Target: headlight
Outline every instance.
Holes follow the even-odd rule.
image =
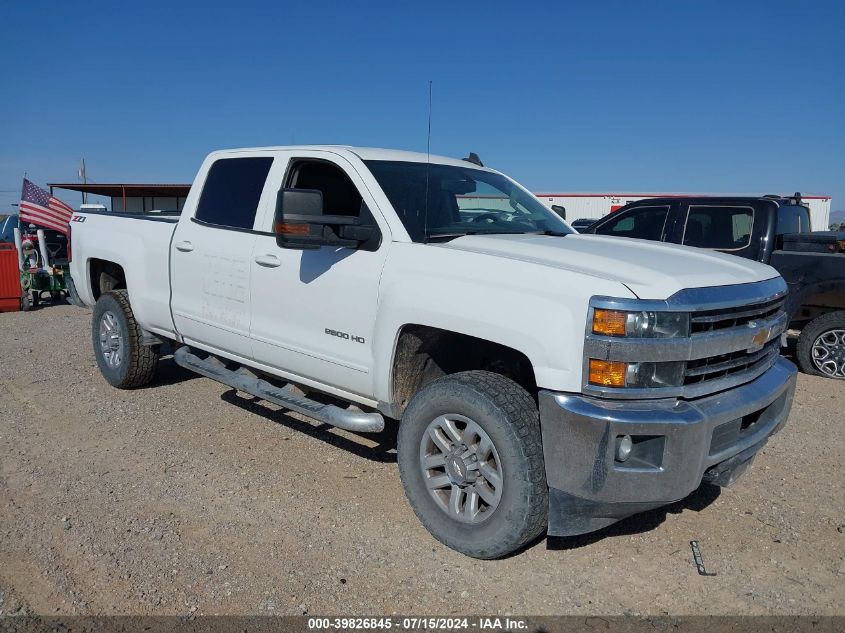
[[[592,332],[596,334],[619,337],[642,338],[659,338],[684,337],[689,335],[689,317],[687,313],[677,312],[643,311],[634,312],[604,309],[596,308],[593,313]]]
[[[683,382],[686,362],[682,361],[672,362],[641,362],[637,363],[589,359],[589,384],[608,387],[651,388],[681,386]]]

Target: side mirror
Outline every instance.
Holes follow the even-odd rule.
[[[566,210],[564,206],[558,205],[552,205],[551,209],[557,213],[562,219],[566,220]]]
[[[323,193],[318,190],[296,189],[281,189],[277,197],[273,228],[279,247],[294,249],[317,249],[324,245],[338,247],[357,248],[359,244],[371,238],[375,227],[361,226],[359,217],[324,214]]]

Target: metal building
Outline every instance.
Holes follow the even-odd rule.
[[[755,196],[760,194],[670,193],[535,193],[537,197],[548,206],[557,205],[565,207],[567,219],[571,221],[579,219],[597,219],[617,210],[626,204],[642,199],[658,197],[703,196]],[[823,231],[828,230],[830,220],[831,202],[831,196],[821,195],[802,195],[802,200],[810,209],[812,231]],[[790,197],[793,193],[783,195]]]
[[[158,211],[170,212],[181,211],[190,188],[190,184],[111,183],[110,183],[48,183],[51,193],[56,189],[60,189],[82,193],[84,201],[86,194],[108,199],[109,205],[105,205],[109,211],[117,212],[140,213]],[[72,207],[76,205],[66,200]],[[61,198],[63,194],[55,194]]]
[[[190,189],[190,184],[104,183],[49,183],[50,189],[63,189],[110,199],[109,210],[117,212],[181,211],[186,197]],[[548,206],[557,205],[565,207],[568,220],[587,219],[597,219],[617,210],[629,202],[654,197],[674,197],[694,195],[703,196],[744,196],[760,194],[712,194],[670,193],[535,193],[537,197]],[[810,208],[812,230],[828,230],[831,207],[831,196],[821,195],[806,195],[801,198]],[[460,197],[470,199],[479,196],[470,195]],[[485,203],[488,207],[492,202],[486,199]],[[502,201],[502,207],[507,208],[506,201]]]

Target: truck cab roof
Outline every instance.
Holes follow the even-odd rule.
[[[236,148],[216,151],[211,156],[218,157],[226,155],[250,153],[264,153],[278,151],[327,151],[342,154],[349,153],[365,161],[390,161],[440,164],[466,167],[470,165],[474,168],[492,172],[496,171],[466,160],[420,152],[381,148],[325,144],[327,145],[314,144],[316,145],[300,145]]]

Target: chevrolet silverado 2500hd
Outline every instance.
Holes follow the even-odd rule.
[[[491,559],[512,552],[541,534],[572,535],[597,530],[631,514],[679,500],[707,481],[726,486],[740,475],[766,441],[786,423],[794,391],[796,368],[777,354],[784,328],[786,284],[771,267],[735,257],[646,241],[578,235],[522,187],[500,173],[466,161],[395,151],[334,146],[303,146],[214,152],[203,162],[180,216],[79,212],[71,219],[72,277],[81,302],[93,308],[92,336],[96,360],[105,379],[117,388],[135,388],[152,380],[162,345],[169,345],[178,364],[245,392],[332,425],[359,432],[376,432],[398,419],[398,463],[407,498],[421,521],[439,541],[471,556]]]

